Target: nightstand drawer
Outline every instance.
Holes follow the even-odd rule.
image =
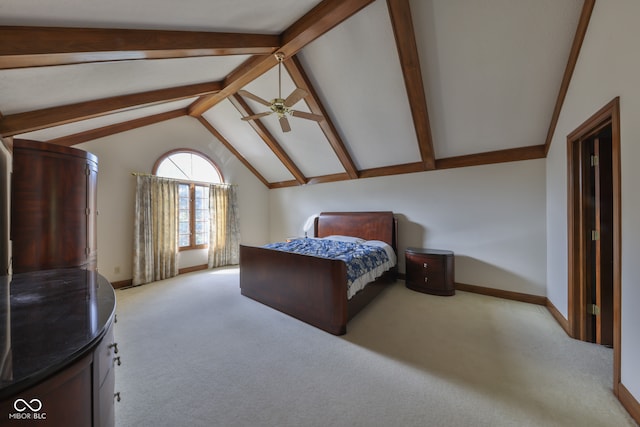
[[[444,272],[445,268],[442,261],[442,257],[427,256],[423,256],[412,254],[406,254],[407,257],[413,265],[415,263],[417,267],[421,269],[425,274],[440,274]]]
[[[406,279],[406,286],[411,289],[421,292],[438,295],[452,295],[455,293],[454,284],[454,257],[453,252],[449,251],[432,250],[421,248],[409,248],[405,251]]]
[[[406,276],[408,281],[415,282],[425,282],[424,278],[428,278],[432,280],[436,280],[441,278],[443,274],[443,267],[441,261],[417,255],[407,254],[406,257]]]

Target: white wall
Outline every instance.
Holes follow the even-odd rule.
[[[567,317],[567,193],[566,136],[592,115],[616,96],[620,96],[621,119],[622,231],[622,311],[621,375],[623,384],[640,402],[640,335],[638,331],[640,320],[640,264],[638,257],[640,250],[640,228],[637,221],[640,216],[640,193],[637,186],[640,182],[640,169],[635,163],[640,157],[640,56],[638,52],[640,4],[637,0],[608,0],[596,2],[591,20],[552,143],[547,165],[547,230],[548,298]]]
[[[545,296],[546,283],[545,226],[545,160],[519,162],[356,180],[280,189],[270,191],[270,237],[273,241],[303,234],[303,225],[309,216],[322,211],[359,211],[392,210],[399,219],[400,272],[404,272],[404,248],[413,246],[452,250],[456,253],[456,282]]]
[[[132,279],[133,225],[135,198],[135,178],[131,172],[151,173],[155,161],[167,151],[178,148],[189,148],[198,150],[207,155],[218,165],[227,183],[237,184],[240,216],[240,230],[243,242],[260,244],[268,240],[268,219],[266,209],[262,211],[256,206],[268,206],[268,189],[193,117],[182,117],[111,136],[75,146],[98,156],[99,169],[98,180],[98,270],[111,281],[120,281]],[[180,252],[179,268],[207,264],[206,251]]]
[[[10,223],[11,185],[12,155],[3,141],[0,139],[0,206],[3,206],[0,210],[0,275],[4,275],[11,274],[10,268],[11,252],[11,245],[9,244],[10,232]],[[12,145],[12,141],[7,140],[8,147]]]

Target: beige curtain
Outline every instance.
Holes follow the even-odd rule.
[[[134,239],[133,286],[138,285],[175,276],[178,274],[177,262],[178,248],[178,181],[152,176],[137,176]]]
[[[228,265],[235,265],[239,263],[239,243],[240,239],[239,226],[239,221],[236,186],[221,184],[211,184],[209,194],[210,220],[210,227],[208,261],[209,268],[213,268]]]

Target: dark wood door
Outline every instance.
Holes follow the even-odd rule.
[[[584,222],[585,228],[583,232],[586,236],[585,267],[585,292],[587,308],[585,321],[588,340],[597,343],[609,346],[613,346],[613,181],[611,139],[611,126],[606,126],[595,134],[584,141],[583,172],[584,170],[585,195]]]

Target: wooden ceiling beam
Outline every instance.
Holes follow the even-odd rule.
[[[583,6],[572,45],[570,53],[564,73],[561,85],[552,116],[545,142],[545,155],[548,153],[562,108],[578,58],[588,27],[591,15],[595,4],[595,0],[584,0]]]
[[[281,34],[282,45],[279,50],[285,53],[286,57],[292,56],[313,41],[352,16],[370,4],[375,0],[324,0],[299,19]]]
[[[61,65],[94,62],[151,59],[196,57],[203,56],[272,54],[280,45],[280,36],[274,35],[206,32],[116,29],[0,26],[0,69]]]
[[[267,145],[292,175],[300,186],[307,183],[307,179],[280,145],[273,136],[262,123],[260,120],[251,120],[247,122]],[[243,117],[250,116],[255,114],[248,104],[238,95],[231,95],[228,99],[240,113]]]
[[[235,157],[257,177],[263,184],[269,188],[271,188],[270,184],[232,145],[211,123],[207,121],[204,117],[201,116],[196,118],[206,129],[228,149]]]
[[[272,189],[295,187],[299,186],[298,182],[294,180],[288,180],[290,181],[286,181],[276,182],[270,183],[269,188]]]
[[[514,148],[474,154],[438,159],[436,162],[436,170],[455,168],[493,164],[536,159],[542,159],[546,157],[544,145],[531,146]]]
[[[204,96],[194,102],[189,108],[189,114],[193,116],[198,117],[211,108],[228,97],[234,94],[243,87],[258,77],[266,72],[277,64],[277,60],[273,54],[266,56],[254,56],[250,58],[229,74],[224,80],[223,89],[217,93]]]
[[[304,99],[312,113],[320,115],[324,117],[324,121],[318,123],[324,134],[345,170],[350,179],[354,179],[358,178],[358,172],[353,160],[327,112],[319,99],[318,95],[299,60],[295,55],[283,62],[296,87],[303,89],[309,94]]]
[[[290,57],[317,38],[347,19],[375,0],[324,0],[297,21],[281,34],[281,46],[277,51],[283,52],[286,57]],[[251,58],[225,78],[224,87],[219,93],[203,97],[192,104],[188,113],[193,116],[199,116],[224,99],[234,94],[248,83],[254,80],[276,65],[277,61],[273,54]]]
[[[432,135],[422,75],[409,2],[408,0],[387,0],[388,7],[405,84],[422,161],[426,170],[435,169],[435,156],[433,146]]]
[[[105,137],[142,127],[157,123],[179,117],[187,115],[186,108],[175,110],[161,113],[110,125],[49,140],[46,142],[54,144],[68,147],[82,143]]]
[[[218,82],[211,82],[150,91],[107,98],[48,108],[32,111],[8,115],[0,119],[0,135],[4,137],[15,135],[61,125],[113,113],[118,111],[137,107],[148,104],[161,103],[180,100],[218,91],[223,86]]]
[[[413,163],[394,165],[361,170],[360,175],[361,178],[368,178],[394,175],[410,173],[421,172],[425,171],[423,162],[416,162]]]
[[[544,145],[532,146],[501,150],[476,154],[466,155],[440,159],[436,160],[436,170],[467,167],[527,160],[540,159],[545,159]],[[425,172],[424,166],[422,162],[394,165],[360,170],[360,179],[380,177],[412,173]],[[307,185],[348,180],[351,179],[346,173],[309,177]],[[269,184],[269,188],[282,188],[291,187],[299,185],[295,180],[278,182]]]
[[[501,150],[453,157],[440,159],[436,160],[436,170],[467,167],[527,160],[540,159],[545,159],[544,145],[532,146]],[[360,170],[360,179],[397,175],[411,173],[425,172],[422,162],[394,165]],[[321,183],[341,181],[350,179],[346,173],[322,176],[310,177],[307,183],[308,185]],[[284,188],[298,185],[295,181],[282,181],[284,182],[271,183],[269,188]]]

